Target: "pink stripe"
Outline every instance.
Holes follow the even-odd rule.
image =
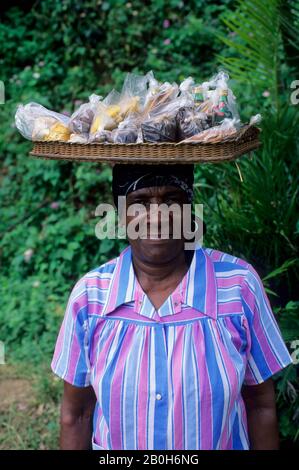
[[[174,416],[174,449],[184,449],[183,430],[183,416],[182,393],[182,381],[181,377],[183,364],[183,353],[184,331],[184,326],[177,326],[176,331],[176,338],[173,352],[172,371],[171,369],[172,374],[173,394],[174,406],[173,410]]]
[[[226,415],[224,416],[225,420],[224,428],[222,434],[220,441],[220,450],[223,449],[223,450],[227,449],[227,443],[229,439],[229,418],[231,414],[236,401],[240,393],[238,377],[236,369],[233,362],[233,359],[226,348],[225,348],[221,338],[220,329],[219,324],[216,324],[216,328],[214,329],[216,338],[216,341],[220,351],[221,358],[224,363],[224,368],[227,376],[227,380],[229,387],[229,391],[227,392],[229,396],[228,410]],[[224,388],[225,387],[226,383],[223,383]],[[226,399],[225,395],[223,399]]]
[[[120,283],[120,273],[122,261],[122,257],[120,261],[117,266],[113,279],[111,286],[111,289],[109,293],[109,297],[106,312],[114,310],[116,305],[117,294]]]
[[[224,253],[219,251],[220,250],[214,250],[214,248],[211,252],[211,254],[209,255],[213,261],[217,262],[220,261]]]
[[[232,275],[232,276],[228,278],[224,277],[217,277],[217,284],[218,288],[228,288],[236,286],[242,286],[243,279],[239,274],[237,275]]]
[[[71,357],[68,364],[67,374],[66,376],[72,383],[77,374],[77,368],[78,362],[80,355],[81,350],[77,338],[74,332],[71,343],[70,348],[71,353]]]
[[[211,316],[213,318],[217,319],[217,287],[215,277],[214,267],[212,261],[204,251],[206,261],[206,265],[205,269],[206,273],[206,282],[207,290],[206,288],[205,310],[206,314]]]
[[[111,287],[109,293],[109,298],[108,296],[105,312],[106,313],[115,309],[116,302],[117,298],[117,294],[119,286],[124,282],[120,280],[120,274],[123,261],[123,258],[125,253],[130,247],[131,246],[127,246],[122,252],[118,259],[111,281]]]
[[[88,309],[89,310],[88,312],[90,316],[97,315],[101,315],[103,311],[104,305],[102,305],[98,303],[90,303]]]
[[[140,367],[140,374],[138,386],[138,414],[137,418],[138,420],[137,429],[138,427],[137,445],[139,450],[147,450],[147,411],[148,407],[149,387],[148,377],[149,373],[149,359],[149,353],[150,335],[153,331],[148,332],[148,334],[146,329],[145,334],[145,341],[143,346]]]
[[[97,277],[98,278],[88,278],[87,283],[87,287],[90,288],[108,289],[111,281],[111,279],[101,279]]]
[[[241,301],[231,301],[233,302],[222,303],[218,303],[218,311],[219,315],[224,314],[243,313],[243,310]]]
[[[212,427],[213,419],[212,396],[211,386],[209,376],[206,360],[205,339],[202,324],[199,322],[194,325],[193,331],[194,343],[196,346],[195,351],[197,359],[197,364],[199,379],[199,384],[200,390],[199,394],[200,408],[200,449],[205,450],[209,450],[213,448],[213,440]]]
[[[59,359],[62,352],[62,350],[64,342],[63,337],[64,339],[65,327],[64,328],[65,323],[64,320],[60,328],[60,329],[56,343],[54,353],[51,364],[52,369],[55,369],[57,365]]]
[[[238,258],[238,265],[242,266],[243,267],[247,268],[249,267],[249,263],[247,261],[240,258]]]

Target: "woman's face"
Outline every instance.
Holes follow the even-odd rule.
[[[142,260],[159,264],[164,263],[178,255],[180,251],[184,250],[184,246],[185,240],[183,236],[183,205],[188,203],[187,194],[182,190],[174,186],[155,186],[136,190],[128,194],[126,198],[126,209],[127,215],[125,223],[127,231],[127,237],[132,249],[138,256]],[[137,204],[142,206],[132,206]],[[191,203],[190,205],[190,215],[191,213]],[[159,208],[160,204],[164,204]]]

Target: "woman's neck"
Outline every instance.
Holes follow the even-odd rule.
[[[188,270],[192,259],[193,252],[181,250],[176,257],[167,261],[167,263],[151,263],[150,261],[142,259],[132,252],[132,257],[134,270],[139,282],[144,290],[146,291],[153,288],[155,289],[162,290],[166,287],[176,283],[181,280]]]

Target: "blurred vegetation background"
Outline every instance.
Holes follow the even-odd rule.
[[[299,335],[299,313],[298,290],[299,275],[298,254],[299,219],[298,212],[298,143],[299,105],[291,103],[292,84],[299,76],[299,2],[271,0],[161,1],[44,0],[32,2],[11,2],[9,7],[1,6],[0,41],[0,79],[5,83],[6,103],[0,106],[1,137],[0,142],[0,297],[0,339],[5,343],[6,365],[0,366],[0,449],[57,449],[59,401],[62,383],[51,374],[49,364],[69,293],[75,282],[88,271],[117,255],[126,243],[122,240],[98,240],[94,233],[96,223],[95,208],[101,202],[111,202],[111,168],[104,164],[75,163],[38,160],[28,156],[32,144],[19,135],[13,122],[17,104],[36,101],[51,109],[69,114],[93,93],[106,94],[113,87],[119,89],[127,72],[145,73],[152,69],[159,80],[180,81],[191,75],[198,81],[208,79],[222,66],[230,73],[232,89],[237,97],[241,117],[244,122],[257,112],[262,114],[262,147],[251,156],[241,158],[238,163],[243,181],[234,163],[196,166],[196,202],[204,204],[204,216],[207,228],[204,244],[239,256],[253,264],[262,278],[285,339],[292,352]],[[282,448],[298,447],[299,425],[298,366],[292,366],[275,377]]]

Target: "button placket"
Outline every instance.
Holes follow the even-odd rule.
[[[141,291],[140,288],[138,281],[137,280],[135,295],[135,302],[134,307],[136,312],[140,313],[141,308],[143,300],[143,296]]]
[[[178,293],[173,296],[173,301],[174,311],[175,313],[179,313],[181,310],[181,295],[182,294]]]

